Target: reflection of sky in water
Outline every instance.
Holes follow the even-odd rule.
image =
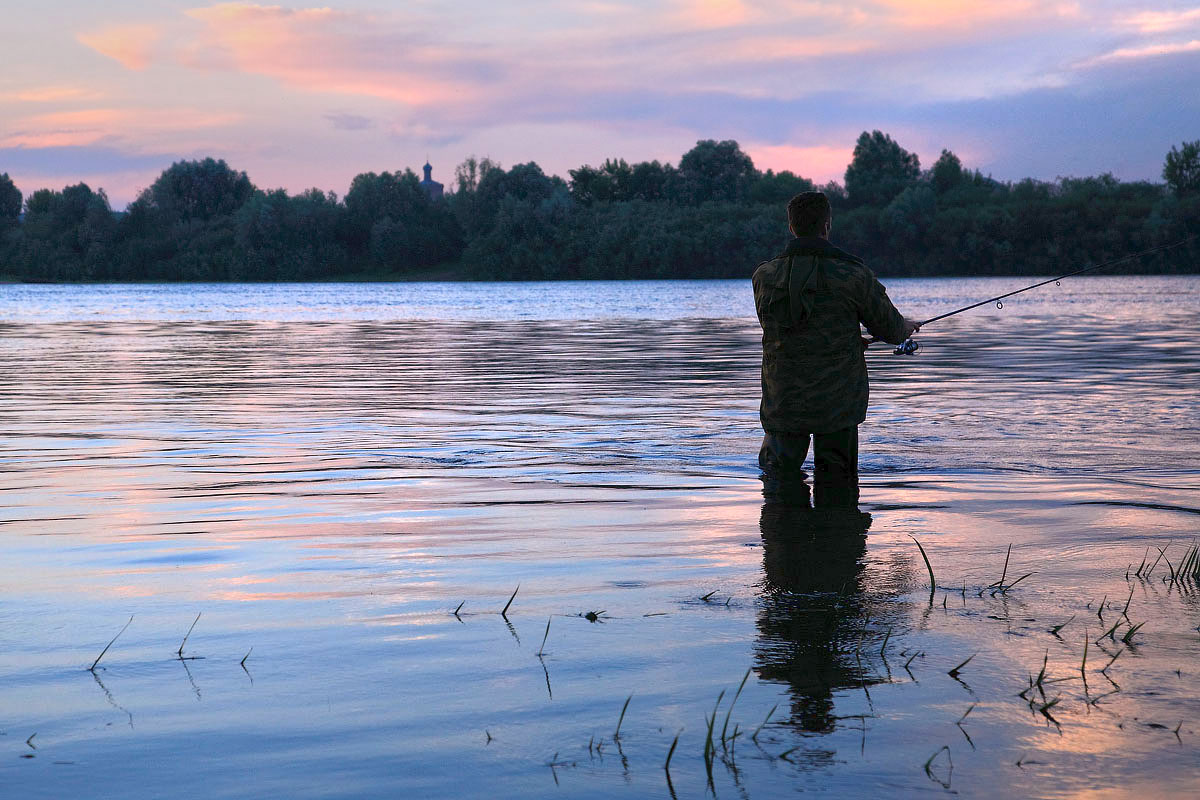
[[[100,287],[101,299],[78,287],[0,287],[0,308],[18,309],[0,329],[0,541],[8,568],[0,599],[0,777],[27,795],[59,796],[95,785],[206,786],[214,796],[244,794],[250,772],[278,794],[461,794],[464,769],[496,796],[530,796],[554,790],[547,763],[560,750],[562,792],[583,796],[642,796],[659,791],[666,746],[684,728],[672,774],[680,797],[704,792],[699,725],[719,693],[753,670],[733,721],[755,727],[775,702],[780,716],[762,734],[766,754],[800,746],[788,763],[746,747],[737,763],[752,797],[804,786],[837,795],[851,785],[935,789],[919,767],[938,746],[952,744],[956,788],[1005,784],[1017,795],[1084,793],[1100,773],[1141,791],[1181,789],[1200,731],[1154,728],[1196,718],[1197,594],[1122,577],[1153,544],[1178,557],[1197,529],[1197,279],[1099,278],[930,327],[915,358],[873,354],[873,413],[863,432],[864,506],[874,518],[864,547],[773,540],[811,521],[763,510],[756,475],[758,334],[752,319],[710,312],[739,298],[726,283],[466,286]],[[1085,629],[1094,641],[1133,590],[1129,616],[1148,625],[1113,669],[1124,690],[1093,708],[1073,683],[1058,684],[1063,734],[1013,698],[1046,655],[1056,678],[1077,672]],[[456,318],[381,322],[358,319],[436,294],[446,303],[483,291],[503,294],[501,321]],[[1010,287],[1000,279],[890,282],[900,307],[932,313]],[[622,734],[628,766],[587,753],[588,738],[610,736],[621,702],[635,694]],[[1009,596],[975,595],[997,579],[1010,541],[1013,574],[1037,573]],[[930,610],[910,533],[924,541],[943,587]],[[131,613],[136,620],[106,658],[100,688],[83,669]],[[511,308],[542,312],[552,305],[563,315],[600,308],[588,322],[520,321]],[[177,322],[199,309],[233,309],[258,321]],[[170,661],[195,613],[204,614],[186,648],[204,660]],[[973,652],[965,689],[944,673]],[[17,761],[22,739],[37,729],[37,758]],[[953,723],[972,702],[971,747]],[[519,582],[509,627],[496,614]],[[572,615],[604,609],[609,621],[593,624]],[[1091,645],[1090,660],[1117,651],[1109,641]],[[533,656],[551,619],[543,663]],[[1059,640],[1046,630],[1074,616]],[[722,766],[717,789],[736,791]],[[110,309],[86,322],[80,308]]]
[[[388,321],[411,320],[473,321],[754,318],[749,281],[623,281],[496,283],[153,284],[50,285],[0,284],[0,318],[14,322],[70,321],[84,325],[98,319],[144,321]],[[1012,314],[1056,315],[1086,313],[1113,319],[1137,318],[1148,310],[1187,312],[1200,311],[1200,284],[1192,276],[1132,276],[1112,277],[1087,275],[1068,279],[1060,286],[1051,285],[1005,300],[1005,311]],[[911,316],[923,319],[1037,282],[1033,277],[1006,278],[891,278],[884,281],[896,303]],[[1000,317],[1001,311],[987,305],[971,312],[973,316]]]

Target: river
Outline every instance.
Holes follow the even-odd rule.
[[[671,797],[946,793],[1004,797],[1148,796],[1193,791],[1200,759],[1200,585],[1176,575],[1200,531],[1200,277],[1079,277],[927,326],[915,357],[871,349],[872,409],[861,432],[862,524],[764,504],[756,465],[759,337],[748,281],[360,284],[0,285],[0,694],[0,780],[13,797],[475,796]],[[886,280],[900,310],[923,319],[1033,281],[995,278]],[[914,537],[924,546],[938,587],[933,591]],[[132,617],[92,672],[87,668]],[[705,747],[715,705],[714,747]]]

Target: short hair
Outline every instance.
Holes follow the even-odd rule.
[[[831,208],[828,198],[822,191],[807,191],[796,195],[788,202],[787,209],[789,225],[796,236],[815,235],[820,235],[825,224],[831,217]]]

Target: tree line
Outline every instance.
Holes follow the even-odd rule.
[[[0,278],[38,281],[264,281],[419,276],[446,265],[456,277],[505,280],[696,278],[747,277],[757,263],[780,252],[788,239],[784,204],[796,193],[820,188],[834,205],[834,243],[863,257],[881,276],[1042,275],[1115,258],[1200,234],[1200,141],[1182,143],[1165,155],[1162,183],[1119,180],[1111,176],[1004,182],[966,167],[947,149],[928,170],[889,135],[876,131],[860,135],[842,182],[820,186],[790,171],[758,170],[735,141],[700,141],[675,164],[614,159],[569,171],[569,180],[548,175],[534,162],[504,168],[488,159],[469,158],[457,167],[453,184],[444,198],[430,198],[412,170],[359,174],[343,198],[316,188],[296,194],[256,188],[246,174],[212,158],[173,163],[122,212],[114,213],[104,192],[80,183],[58,190],[40,189],[24,197],[7,174],[0,174]],[[1123,272],[1200,272],[1200,240],[1123,265]]]

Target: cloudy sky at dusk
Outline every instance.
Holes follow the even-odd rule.
[[[344,193],[353,174],[434,163],[436,177],[448,182],[456,164],[469,154],[488,155],[506,165],[534,159],[552,174],[612,156],[676,161],[698,138],[737,139],[761,168],[789,169],[820,181],[840,179],[859,131],[878,128],[891,134],[928,166],[945,146],[967,163],[1003,179],[1112,173],[1127,179],[1157,179],[1170,145],[1200,137],[1200,3],[1151,0],[1056,2],[928,0],[585,0],[437,3],[336,0],[324,6],[149,0],[53,0],[6,10],[0,41],[0,166],[25,192],[85,180],[122,207],[174,160],[212,155],[246,171],[259,187],[318,188]]]

